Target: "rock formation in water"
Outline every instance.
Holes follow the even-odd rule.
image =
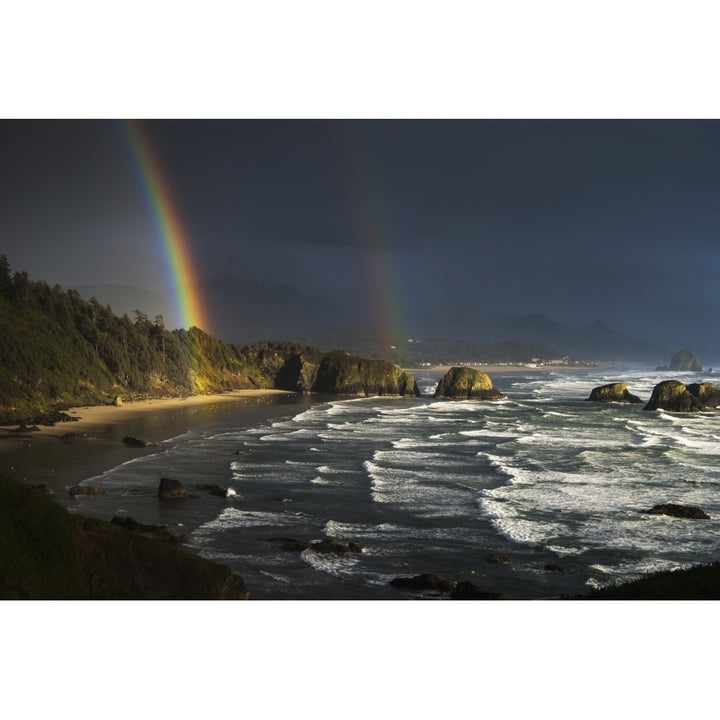
[[[676,380],[668,380],[657,384],[654,388],[650,399],[644,409],[649,410],[655,410],[660,409],[672,412],[693,412],[702,411],[712,407],[720,406],[720,386],[710,383],[695,383],[686,385]]]
[[[701,508],[674,503],[666,503],[655,506],[648,510],[640,511],[649,514],[656,514],[667,515],[673,517],[689,519],[710,519],[710,516],[705,513]]]
[[[493,385],[488,375],[473,368],[465,367],[453,367],[443,376],[438,385],[434,397],[438,398],[488,400],[499,399],[505,397]]]
[[[587,399],[590,401],[599,402],[638,403],[643,402],[639,397],[634,395],[629,392],[626,383],[619,382],[604,385],[594,388],[591,392],[591,396]]]
[[[420,396],[416,382],[409,374],[389,361],[364,359],[341,351],[326,353],[307,351],[291,355],[277,371],[275,378],[275,387],[298,392],[311,392],[336,395],[348,395],[364,397],[384,395]]]
[[[669,367],[670,370],[679,371],[702,371],[702,366],[696,354],[692,351],[686,348],[677,353],[671,360]]]

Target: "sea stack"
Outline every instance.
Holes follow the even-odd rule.
[[[670,370],[681,371],[693,371],[702,372],[702,365],[696,354],[692,351],[686,348],[677,353],[671,360],[669,368]]]
[[[598,402],[641,403],[642,399],[634,395],[629,392],[626,383],[622,382],[618,382],[597,387],[592,390],[588,401]]]
[[[438,385],[434,397],[437,398],[485,400],[493,400],[505,397],[493,385],[490,377],[486,374],[469,367],[453,367],[443,376]]]

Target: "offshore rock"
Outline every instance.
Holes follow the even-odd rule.
[[[656,505],[652,509],[640,511],[649,514],[659,514],[688,519],[711,519],[702,509],[698,507],[672,503]]]
[[[412,590],[436,590],[442,592],[450,593],[455,589],[455,585],[450,581],[436,575],[427,573],[411,577],[397,577],[390,581],[390,584],[399,588],[406,588]]]
[[[337,541],[334,537],[327,536],[320,541],[311,542],[301,541],[285,537],[274,537],[267,540],[271,542],[279,543],[283,550],[301,552],[309,549],[316,552],[337,554],[362,553],[364,548],[361,544],[351,541],[346,545]]]
[[[669,368],[670,370],[681,371],[702,371],[702,366],[696,354],[692,351],[686,348],[676,354],[671,360]]]
[[[191,497],[181,483],[176,480],[168,478],[162,478],[159,485],[158,492],[158,497],[162,499],[167,499],[186,498]]]
[[[711,383],[694,383],[687,386],[679,381],[675,380],[668,380],[660,383],[655,386],[651,397],[644,409],[649,410],[655,410],[660,409],[672,412],[696,412],[720,405],[720,387]]]
[[[434,397],[437,398],[491,400],[499,399],[505,397],[493,385],[488,375],[473,368],[465,367],[453,367],[443,376],[438,385]]]
[[[139,447],[143,448],[148,447],[153,447],[157,444],[151,441],[142,440],[132,436],[125,436],[122,442],[126,445],[134,447]]]
[[[592,390],[588,401],[599,402],[638,403],[644,402],[638,396],[631,394],[628,390],[626,383],[622,382],[618,382],[597,387]]]

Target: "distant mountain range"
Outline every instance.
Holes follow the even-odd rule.
[[[366,327],[350,318],[347,311],[322,296],[305,294],[290,285],[271,286],[251,281],[227,278],[205,284],[202,289],[209,316],[213,319],[212,334],[228,342],[251,343],[260,340],[280,340],[306,343],[325,349],[341,348],[371,357],[382,357],[402,362],[406,357],[397,349],[411,346],[413,361],[423,361],[422,348],[432,349],[430,363],[444,355],[459,361],[472,361],[472,355],[487,355],[489,346],[503,346],[499,352],[506,352],[511,341],[521,348],[520,355],[569,356],[588,361],[625,361],[664,364],[679,349],[624,334],[599,321],[580,328],[569,327],[540,314],[517,316],[496,314],[444,317],[424,317],[411,320],[408,336],[397,335],[390,339],[395,348],[387,347],[389,339],[376,329]],[[152,318],[159,314],[169,317],[168,302],[161,297],[138,288],[115,285],[99,285],[76,288],[84,298],[95,297],[103,304],[109,303],[115,313],[131,315],[136,308]]]

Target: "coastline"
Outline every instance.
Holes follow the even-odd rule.
[[[455,365],[434,365],[423,367],[403,367],[402,369],[411,374],[423,372],[440,372],[444,373],[448,371],[453,367],[469,367],[485,373],[498,373],[567,371],[573,370],[602,368],[611,366],[611,363],[597,363],[586,367],[582,366],[559,364],[544,364],[540,365],[516,364],[493,364],[471,363],[458,363]]]
[[[14,426],[0,426],[0,473],[30,485],[46,485],[54,494],[53,499],[66,508],[76,503],[66,488],[102,473],[130,459],[162,450],[159,443],[202,425],[221,413],[240,411],[249,425],[275,405],[281,408],[299,401],[294,392],[270,389],[247,389],[218,394],[126,402],[118,406],[87,406],[72,408],[64,412],[78,420],[57,423],[53,426],[42,426],[36,431],[17,433]],[[127,435],[159,444],[146,448],[128,447],[121,441]],[[61,437],[70,433],[88,437],[72,442],[63,441]]]

